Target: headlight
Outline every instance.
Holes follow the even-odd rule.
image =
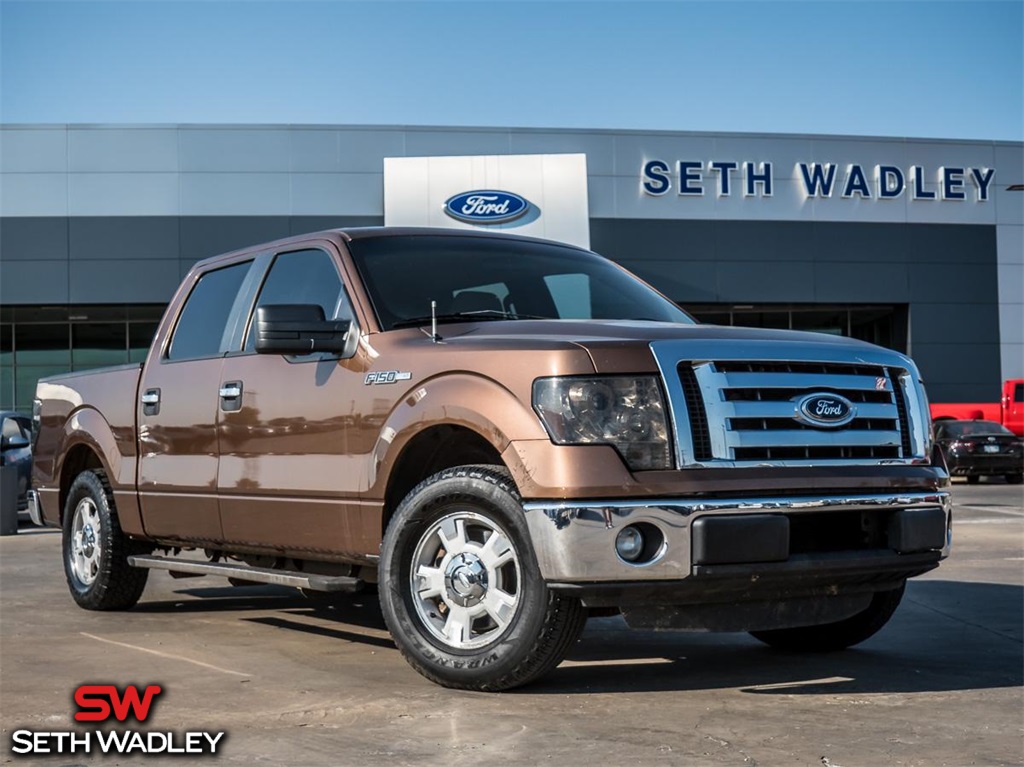
[[[673,467],[663,398],[657,378],[651,376],[635,378],[619,377],[587,378],[546,378],[535,380],[533,390],[533,404],[553,442],[562,445],[608,444],[615,447],[631,470],[669,469]]]

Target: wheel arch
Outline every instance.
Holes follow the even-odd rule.
[[[443,423],[431,426],[418,432],[407,441],[391,468],[385,488],[381,535],[386,530],[391,518],[402,499],[423,480],[446,469],[464,465],[487,464],[504,466],[501,455],[492,442],[474,430],[461,425]]]
[[[495,381],[477,374],[459,372],[442,375],[423,382],[399,400],[382,425],[374,450],[368,496],[382,501],[384,530],[398,503],[413,487],[428,476],[453,466],[482,463],[506,466],[501,455],[513,440],[548,438],[539,419],[532,409],[529,391],[518,395]]]
[[[71,486],[77,476],[84,471],[95,469],[108,471],[99,455],[92,445],[86,442],[80,442],[73,445],[67,450],[60,470],[58,520],[63,524],[64,509]]]

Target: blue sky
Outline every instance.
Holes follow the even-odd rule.
[[[3,122],[176,123],[223,122],[518,126],[814,133],[1020,140],[1024,137],[1024,2],[773,2],[531,2],[522,0],[327,2],[157,2],[67,2],[0,0],[0,118]]]

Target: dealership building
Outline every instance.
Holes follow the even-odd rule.
[[[1003,378],[1024,377],[1024,144],[1009,142],[787,135],[525,129],[243,125],[1,125],[0,130],[0,408],[30,409],[36,380],[43,375],[143,359],[157,322],[181,278],[197,260],[229,250],[319,229],[388,224],[486,228],[562,240],[591,248],[626,266],[706,323],[810,330],[856,337],[912,354],[921,369],[932,401],[996,401]],[[524,202],[518,216],[486,224],[461,215],[450,201],[465,205],[471,191],[481,199]]]

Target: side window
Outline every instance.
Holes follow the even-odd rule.
[[[322,307],[326,319],[350,318],[352,313],[345,296],[341,279],[332,259],[324,250],[309,249],[284,253],[277,255],[262,286],[256,305],[257,310],[260,306],[279,304],[314,304]],[[254,351],[256,335],[253,325],[256,316],[254,309],[245,346],[246,351]]]
[[[3,420],[2,431],[2,438],[15,438],[25,436],[21,427],[16,419],[12,417],[9,417]]]
[[[1016,384],[1014,390],[1014,394],[1013,401],[1019,403],[1024,401],[1024,384]]]
[[[191,292],[178,319],[167,356],[171,360],[193,359],[216,356],[226,351],[225,329],[239,290],[252,262],[244,262],[203,274]]]

